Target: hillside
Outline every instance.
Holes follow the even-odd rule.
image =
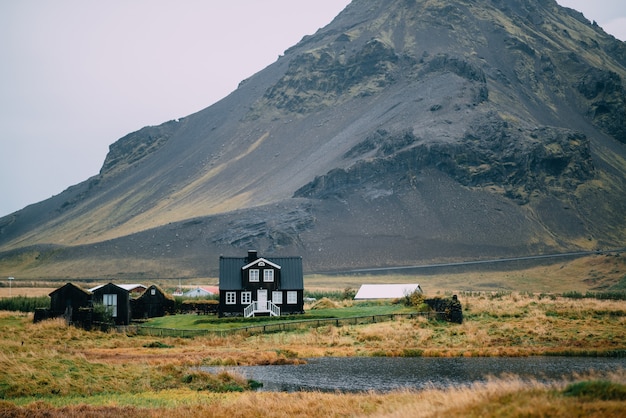
[[[326,271],[625,247],[626,239],[626,46],[573,10],[560,7],[554,0],[355,0],[328,25],[289,49],[273,64],[242,82],[237,90],[214,105],[187,117],[133,132],[113,143],[99,174],[51,198],[0,219],[0,274],[24,277],[199,277],[215,275],[219,255],[240,255],[252,247],[264,255],[302,255],[306,271]]]

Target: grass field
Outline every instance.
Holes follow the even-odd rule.
[[[624,260],[621,256],[594,256],[557,265],[509,272],[479,272],[433,276],[385,275],[305,276],[305,291],[344,293],[346,288],[357,289],[362,283],[396,283],[419,282],[429,297],[457,294],[463,306],[464,323],[454,324],[421,318],[397,320],[366,325],[326,326],[289,332],[182,338],[84,331],[55,320],[32,324],[32,314],[0,311],[0,416],[15,417],[111,417],[126,416],[147,417],[230,416],[306,417],[333,416],[437,417],[441,416],[492,417],[550,416],[620,417],[626,414],[626,370],[600,375],[580,376],[572,380],[550,384],[521,380],[514,376],[468,387],[436,390],[357,394],[301,393],[258,393],[250,390],[252,384],[239,376],[227,373],[216,375],[194,371],[198,365],[294,364],[316,356],[509,356],[552,355],[583,356],[626,356],[626,301],[559,297],[559,293],[595,291],[626,288]],[[401,304],[334,300],[335,305],[314,311],[310,303],[305,308],[309,317],[341,317],[411,311]],[[216,329],[263,321],[221,321],[212,316],[179,315],[153,319],[148,325],[192,329]],[[11,295],[36,296],[49,294],[55,287],[20,286],[17,279]],[[0,297],[8,296],[9,288],[0,288]],[[167,288],[170,282],[156,283]]]
[[[41,287],[14,287],[10,288],[4,287],[0,287],[0,298],[14,297],[19,296],[36,297],[43,296],[47,296],[57,288]]]
[[[462,273],[420,274],[403,274],[401,270],[390,273],[368,273],[329,275],[309,274],[304,277],[305,291],[357,289],[363,284],[378,283],[419,283],[426,293],[432,296],[463,291],[509,291],[557,294],[574,291],[581,292],[605,290],[623,283],[622,287],[626,290],[626,258],[618,253],[613,254],[597,255],[519,270],[505,271],[470,270]],[[13,295],[35,296],[46,295],[53,290],[65,284],[68,280],[56,281],[41,281],[16,278],[10,291],[7,280],[0,280],[0,297],[8,297],[11,290]],[[191,288],[200,285],[217,285],[218,281],[217,277],[199,277],[195,278],[148,280],[145,285],[156,284],[163,288],[173,291],[181,281],[184,287]],[[80,280],[73,281],[86,288],[108,283],[104,278],[101,282],[90,279],[84,282]]]
[[[276,417],[361,416],[425,417],[452,416],[498,417],[503,416],[621,416],[626,410],[626,372],[618,370],[611,374],[580,377],[572,381],[553,384],[523,381],[514,377],[456,389],[358,394],[298,393],[257,393],[249,390],[249,383],[239,376],[226,373],[215,375],[193,371],[196,365],[276,364],[296,363],[315,356],[461,356],[520,356],[550,354],[589,356],[626,354],[626,301],[575,299],[515,292],[483,293],[459,293],[466,319],[461,325],[423,319],[404,319],[368,325],[332,326],[289,332],[255,335],[241,333],[225,337],[210,336],[193,338],[149,337],[139,335],[82,331],[56,320],[32,324],[32,314],[0,312],[0,412],[0,416],[137,416],[141,417],[172,416],[272,416]],[[341,316],[356,313],[388,312],[407,309],[400,304],[343,301],[317,314]],[[195,322],[209,317],[186,315],[152,320],[163,325],[207,327],[207,323]]]

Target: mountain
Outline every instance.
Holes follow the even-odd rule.
[[[328,25],[287,50],[275,63],[240,83],[236,91],[210,107],[190,116],[135,131],[112,144],[99,174],[51,198],[0,219],[0,274],[54,278],[105,277],[118,278],[203,277],[216,275],[219,255],[239,255],[252,248],[264,255],[302,255],[306,272],[406,265],[623,247],[626,236],[626,46],[576,11],[561,7],[553,0],[355,0]]]

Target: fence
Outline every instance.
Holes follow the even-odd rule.
[[[357,325],[370,324],[380,322],[393,321],[399,318],[408,318],[425,317],[429,319],[437,318],[442,313],[434,312],[417,312],[413,313],[404,313],[362,316],[339,318],[313,319],[294,321],[282,321],[278,320],[274,323],[269,323],[262,325],[254,325],[223,330],[196,329],[190,330],[151,327],[139,325],[131,327],[133,331],[141,335],[165,337],[181,337],[186,338],[210,335],[221,336],[221,337],[238,333],[254,334],[301,330],[326,326],[334,326],[338,327],[350,325]]]

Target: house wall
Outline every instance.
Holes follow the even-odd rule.
[[[220,316],[238,316],[242,315],[244,310],[250,303],[242,303],[242,293],[249,290],[222,290],[220,293]],[[273,299],[271,292],[268,292],[268,299],[275,303],[281,310],[281,315],[286,314],[304,313],[303,305],[303,289],[280,289],[282,296],[282,303],[276,303]],[[296,304],[288,303],[288,292],[295,292],[297,297]],[[235,304],[227,303],[227,294],[231,293],[235,295]],[[256,290],[252,294],[252,300],[257,301]]]
[[[150,286],[143,294],[136,299],[131,300],[131,315],[133,319],[137,319],[159,317],[163,316],[169,313],[173,313],[175,306],[175,301],[171,299],[155,286]]]
[[[103,304],[103,296],[106,294],[117,294],[117,316],[113,318],[116,325],[127,325],[130,323],[131,313],[129,292],[122,288],[111,283],[109,283],[93,292],[93,304]]]
[[[258,289],[267,289],[267,300],[271,301],[281,308],[281,314],[303,313],[303,286],[301,258],[297,257],[282,257],[270,259],[258,258],[255,252],[249,252],[248,258],[220,257],[220,277],[219,312],[220,316],[240,316],[251,302],[242,302],[242,294],[250,291],[250,301],[258,301],[257,293]],[[272,269],[274,273],[274,282],[264,282],[264,270]],[[251,269],[257,269],[259,273],[259,281],[250,282],[249,273]],[[288,292],[295,292],[296,298],[296,303],[289,303]],[[276,300],[274,292],[279,292],[282,297],[282,302]],[[266,262],[264,266],[254,261]]]
[[[56,317],[63,316],[66,312],[67,308],[71,306],[71,317],[68,319],[74,322],[78,319],[79,308],[90,306],[91,295],[85,291],[72,284],[68,284],[60,288],[50,294],[51,302],[50,309],[51,313],[51,317]]]

